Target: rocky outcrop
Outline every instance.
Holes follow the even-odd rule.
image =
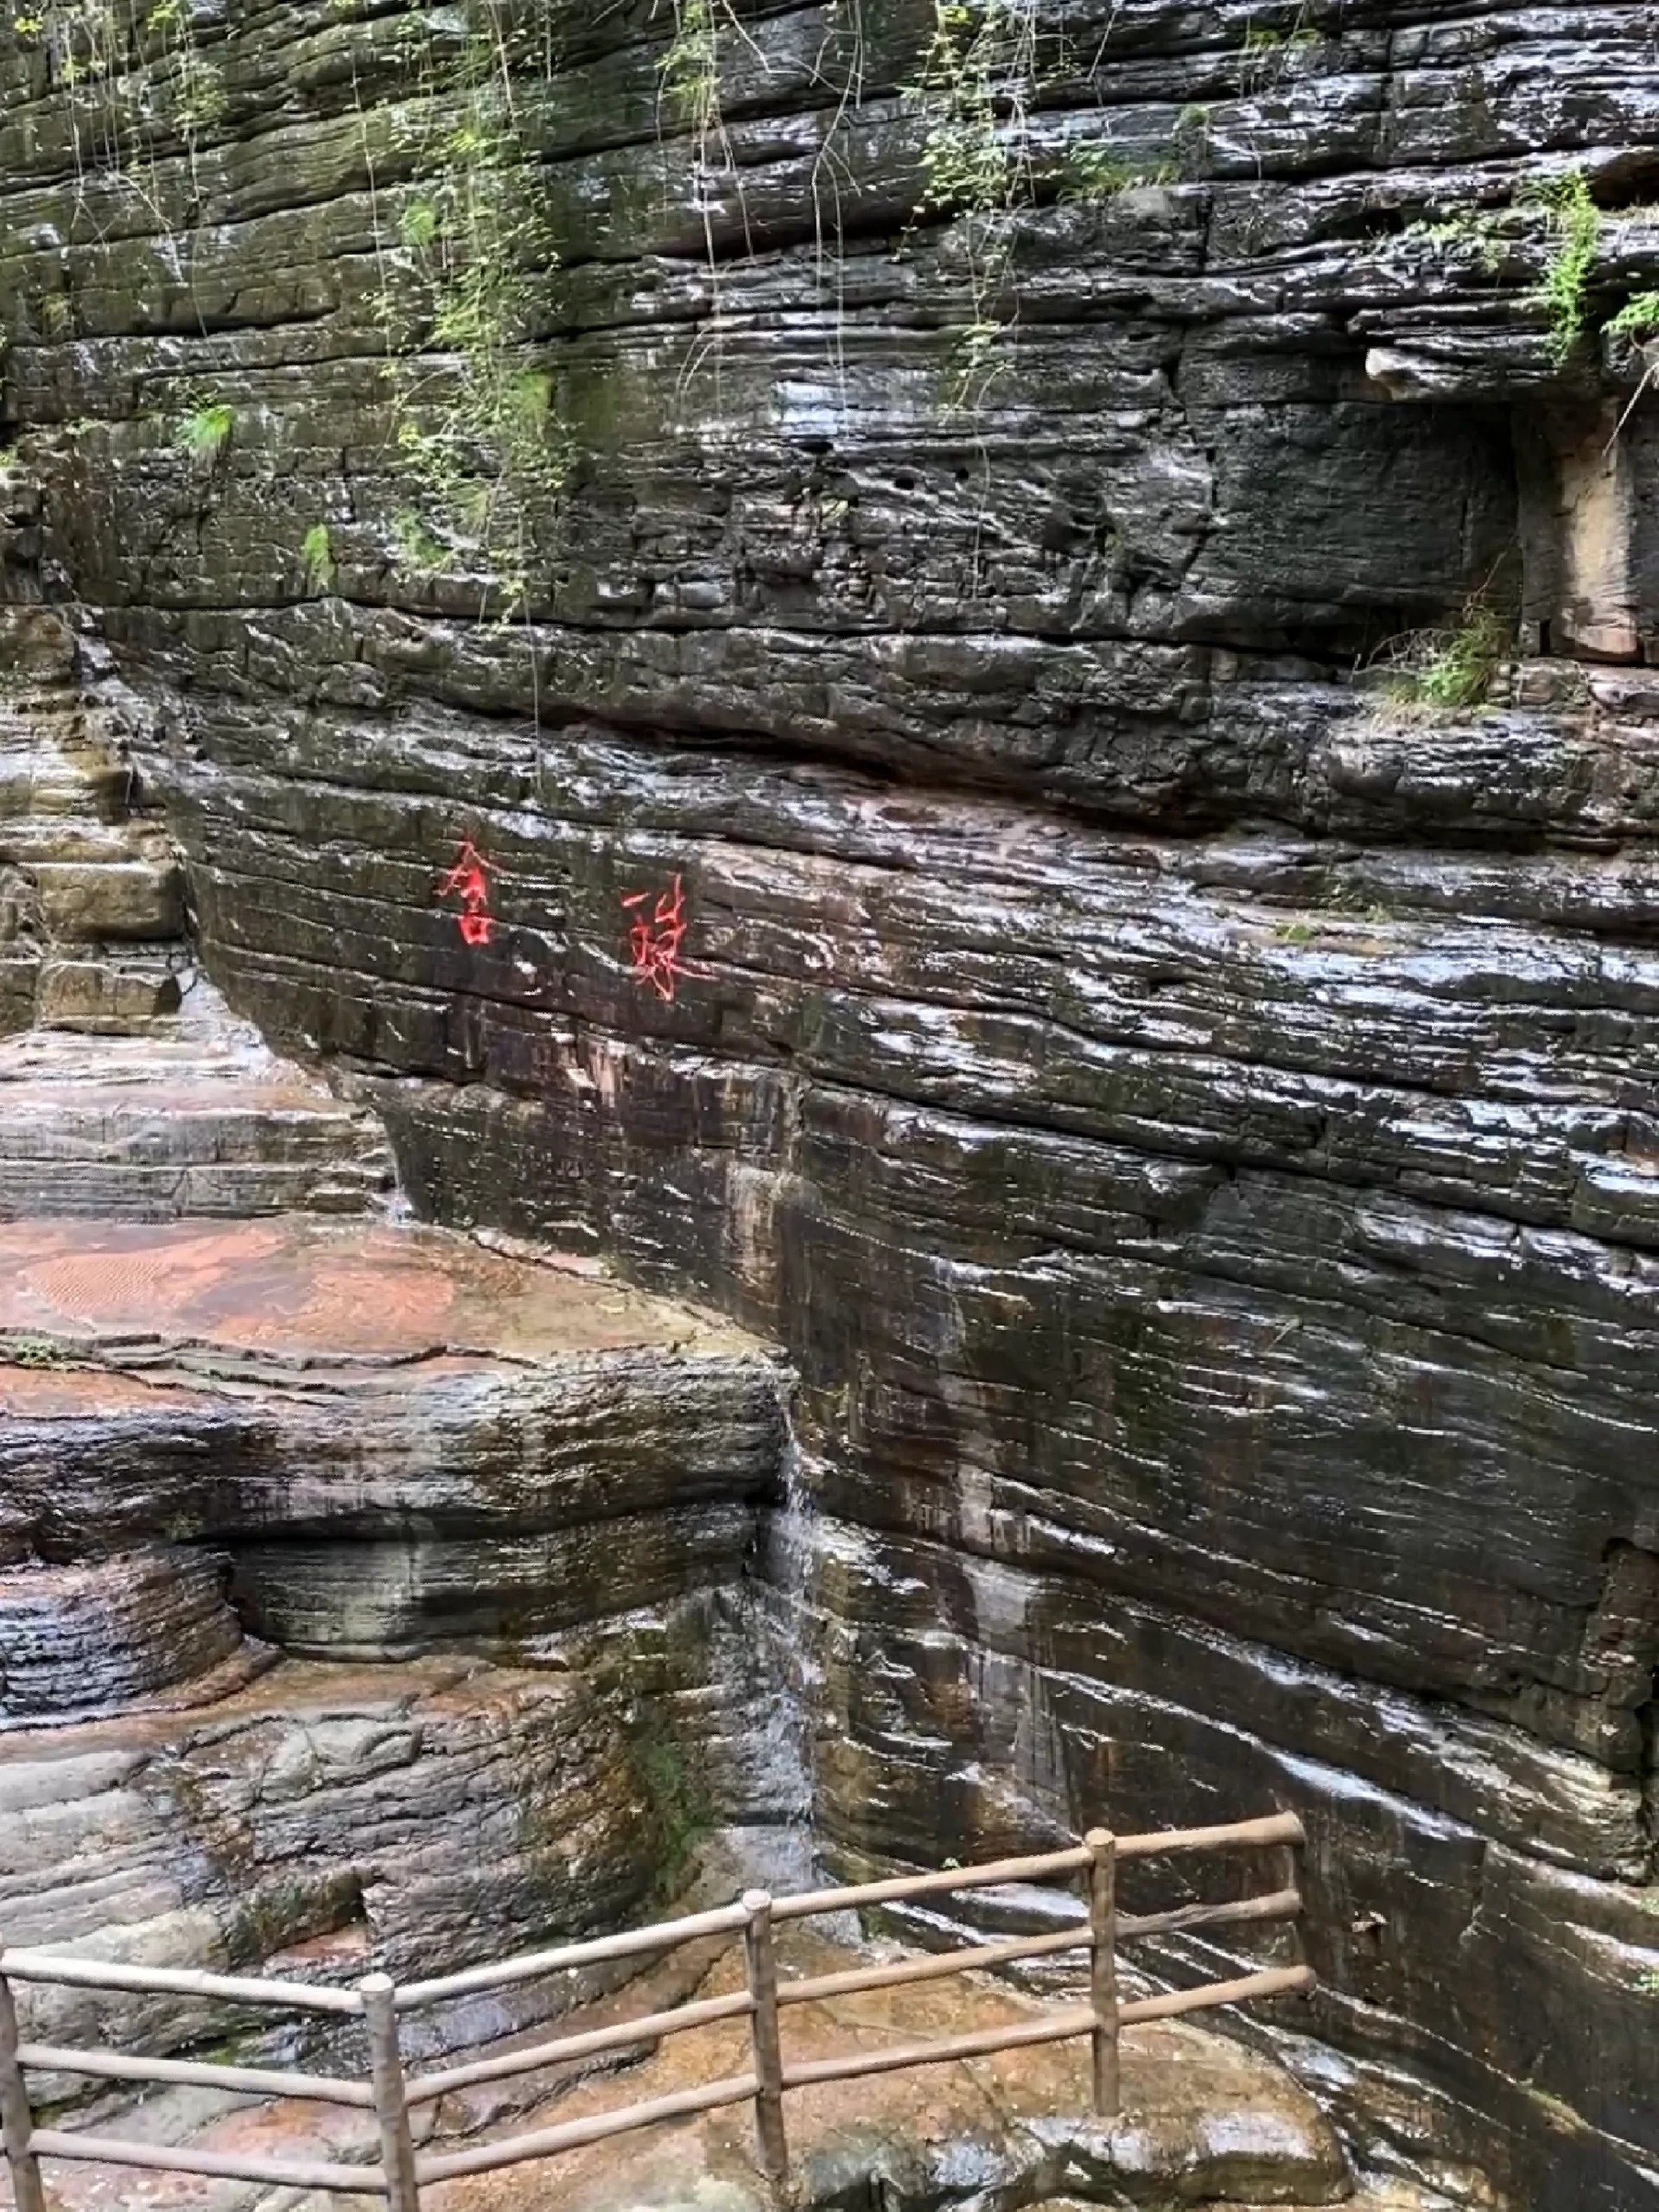
[[[26,604],[0,612],[0,1019],[8,1031],[38,1022],[48,1031],[106,1036],[141,1033],[178,1013],[181,993],[181,880],[172,847],[159,821],[131,809],[133,768],[78,681],[75,642],[55,613]]]
[[[86,681],[91,672],[60,615],[28,603],[0,607],[0,1219],[68,1214],[154,1220],[201,1214],[243,1216],[290,1208],[349,1215],[374,1205],[391,1184],[391,1166],[377,1126],[309,1075],[271,1054],[251,1024],[235,1020],[199,970],[185,934],[182,877],[167,831],[142,793],[117,695]]]
[[[0,1922],[10,1937],[164,1963],[256,1963],[327,1936],[320,1971],[388,1961],[400,1973],[523,1948],[554,1928],[605,1929],[659,1897],[715,1821],[778,1820],[779,1777],[757,1764],[741,1574],[779,1457],[776,1379],[745,1341],[619,1287],[492,1254],[433,1232],[294,1218],[151,1229],[41,1221],[5,1229],[0,1346],[28,1363],[0,1369],[0,1475],[9,1565],[0,1580],[0,1801],[16,1824],[0,1868]],[[177,2045],[206,2032],[188,2007],[124,2005],[106,2034]]]
[[[436,1661],[408,1669],[352,1670],[290,1663],[199,1713],[137,1719],[5,1740],[0,1750],[0,1790],[20,1829],[5,1873],[8,1935],[151,1965],[281,1958],[303,1978],[360,1974],[381,1956],[413,1965],[439,1950],[474,1956],[480,1942],[531,1928],[552,1896],[569,1903],[589,1926],[638,1904],[643,1873],[626,1834],[645,1815],[621,1738],[581,1680]],[[26,2008],[43,2042],[175,2048],[264,2024],[251,2015],[233,2022],[214,2005],[58,1990],[29,1993]]]
[[[829,1654],[816,1805],[825,1834],[863,1854],[992,1852],[1064,1829],[1103,1801],[1135,1824],[1294,1802],[1318,1839],[1315,1938],[1328,2031],[1380,2058],[1408,2045],[1524,2142],[1541,2074],[1634,2140],[1645,2125],[1652,1847],[1653,1526],[1646,1499],[1647,1177],[1628,1082],[1647,984],[1642,953],[1524,920],[1523,884],[1615,897],[1627,863],[1426,856],[1271,838],[1165,848],[848,781],[566,740],[546,769],[594,792],[586,819],[520,832],[518,815],[468,817],[499,860],[505,964],[544,934],[543,900],[569,918],[557,1014],[476,991],[458,1033],[437,993],[412,999],[435,1071],[374,1085],[418,1201],[443,1215],[595,1240],[662,1280],[690,1268],[749,1321],[779,1333],[804,1376],[798,1423],[824,1562],[816,1583]],[[254,777],[223,778],[188,830],[226,978],[275,1021],[364,1053],[388,979],[325,991],[284,953],[247,944],[241,885],[288,873],[309,830],[259,822]],[[592,1010],[620,959],[601,936],[621,885],[679,875],[694,888],[693,981],[600,1040]],[[1592,2188],[1593,2145],[1582,2136],[1550,2152],[1563,2187]],[[1509,1997],[1517,1976],[1551,1990],[1551,2031]],[[379,942],[433,926],[414,906],[370,924]],[[594,859],[611,826],[632,869]]]
[[[1060,2199],[1116,2205],[1355,2205],[1357,2212],[1382,2212],[1368,2191],[1357,2196],[1338,2141],[1313,2101],[1276,2070],[1205,2029],[1161,2022],[1128,2028],[1122,2053],[1125,2113],[1114,2122],[1090,2117],[1085,2044],[1056,2044],[927,2069],[810,2087],[790,2093],[786,2121],[796,2202],[825,2209],[881,2197],[908,2212],[969,2203],[1002,2212]],[[531,2212],[556,2186],[561,2202],[592,2212],[626,2204],[663,2212],[695,2204],[756,2212],[772,2200],[755,2165],[752,2113],[739,2105],[690,2122],[569,2153],[552,2167],[508,2170],[494,2178],[499,2212]],[[1042,2017],[1027,1998],[966,1978],[786,2007],[782,2027],[790,2064],[944,2038]],[[695,2029],[661,2045],[622,2093],[632,2101],[739,2073],[747,2056],[742,2031]],[[795,1930],[783,1948],[781,1982],[841,1967],[849,1955]],[[556,2107],[559,2118],[617,2104],[620,2084],[580,2085]],[[440,2212],[467,2212],[474,2201],[464,2180],[434,2191]],[[707,1979],[710,1991],[740,1986],[738,1963],[728,1955]],[[469,2100],[463,2094],[437,2121],[452,2126]]]
[[[792,1515],[767,1555],[809,1566],[818,1829],[842,1858],[966,1856],[1110,1813],[1125,1825],[1294,1802],[1309,1823],[1322,2045],[1301,2061],[1378,2156],[1473,2164],[1529,2212],[1633,2212],[1654,2203],[1659,1501],[1651,1469],[1655,1151],[1652,423],[1640,304],[1659,272],[1653,71],[1641,11],[1078,8],[1060,22],[1001,9],[978,109],[971,48],[912,8],[511,13],[485,172],[498,283],[485,341],[436,257],[483,82],[463,24],[288,1],[115,44],[87,80],[25,37],[0,66],[10,413],[40,493],[7,542],[18,575],[87,601],[134,690],[134,748],[181,841],[208,965],[238,1008],[376,1103],[421,1211],[611,1255],[652,1287],[693,1292],[782,1345],[802,1373]],[[353,1609],[295,1537],[245,1537],[268,1629],[312,1649],[442,1644],[450,1570],[431,1554],[408,1601]],[[966,143],[994,184],[944,220],[939,168]],[[1351,671],[1379,648],[1417,682],[1411,703]],[[534,1552],[519,1586],[561,1623],[560,1572]],[[487,408],[516,371],[531,431]]]
[[[777,1480],[782,1427],[775,1369],[741,1332],[610,1281],[594,1263],[518,1255],[408,1222],[374,1115],[274,1054],[200,976],[182,934],[148,947],[166,998],[133,1001],[121,932],[132,861],[87,856],[75,841],[95,816],[166,892],[143,926],[181,926],[177,865],[136,783],[118,693],[89,688],[61,621],[30,607],[11,627],[12,810],[0,824],[15,900],[14,969],[48,978],[67,926],[93,984],[73,1009],[41,982],[0,1048],[0,1916],[6,1937],[152,1963],[257,1965],[337,1977],[380,1964],[407,1973],[614,1924],[671,1892],[716,1821],[778,1823],[799,1792],[766,1749],[743,1565]],[[175,2049],[264,2028],[187,2005],[27,1992],[25,2015],[48,2038]],[[458,2013],[444,2031],[464,2041],[572,2001],[559,1985]],[[285,2020],[269,2033],[286,2050],[303,2024]]]
[[[340,1229],[302,1218],[270,1224],[178,1225],[167,1232],[37,1222],[0,1231],[9,1281],[0,1298],[0,1346],[26,1347],[34,1365],[6,1371],[5,1491],[11,1541],[48,1559],[139,1546],[149,1537],[230,1550],[244,1611],[284,1649],[372,1658],[453,1646],[532,1652],[542,1637],[735,1577],[777,1460],[775,1384],[747,1345],[636,1294],[410,1229]]]

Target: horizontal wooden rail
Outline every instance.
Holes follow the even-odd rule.
[[[1265,1970],[1230,1982],[1201,1986],[1122,2004],[1119,2018],[1123,2024],[1177,2016],[1189,2012],[1234,2004],[1253,1998],[1302,1993],[1312,1989],[1316,1980],[1312,1969],[1302,1964],[1293,1967]]]
[[[1092,1855],[1085,1846],[959,1869],[950,1868],[918,1875],[896,1877],[840,1889],[803,1893],[773,1900],[773,1920],[784,1921],[860,1909],[865,1906],[968,1889],[1037,1882],[1057,1875],[1080,1872],[1092,1865]],[[1300,1819],[1290,1813],[1209,1827],[1127,1835],[1115,1840],[1117,1859],[1229,1847],[1249,1848],[1302,1842],[1305,1839]]]
[[[250,2068],[22,2044],[16,2053],[20,2064],[98,2078],[223,2088],[251,2095],[295,2098],[372,2110],[373,2096],[367,2084],[340,2078]]]
[[[386,2196],[388,2185],[378,2168],[337,2164],[291,2161],[194,2149],[178,2149],[103,2137],[35,2130],[29,2146],[33,2154],[76,2161],[268,2183],[281,2186]]]
[[[1092,2007],[1072,2008],[1038,2023],[988,2029],[927,2042],[869,2051],[850,2052],[830,2058],[800,2063],[785,2068],[784,2086],[787,2088],[943,2063],[1072,2038],[1092,2032],[1095,2018]]]
[[[741,1905],[733,1905],[620,1934],[514,1957],[398,1988],[395,2004],[401,2013],[461,1996],[495,1989],[561,1970],[674,1947],[714,1934],[736,1934],[747,1924]]]
[[[832,1997],[943,1978],[1033,1957],[1052,1955],[1088,1946],[1091,1931],[1084,1925],[1044,1936],[1019,1939],[928,1955],[923,1958],[780,1983],[778,1999],[780,2006],[819,2001]]]
[[[252,2005],[308,2010],[334,2014],[359,2015],[363,2012],[362,2001],[356,1992],[317,1986],[227,1976],[192,1969],[177,1969],[89,1961],[70,1955],[7,1948],[3,1954],[3,1972],[10,1980],[111,1992],[188,1995]]]
[[[1302,1910],[1296,1849],[1305,1840],[1300,1819],[1283,1812],[1255,1821],[1122,1837],[1096,1828],[1081,1846],[964,1868],[948,1868],[776,1899],[756,1890],[734,1904],[617,1935],[558,1946],[396,1988],[385,1974],[372,1974],[351,1989],[86,1960],[71,1954],[0,1950],[0,2126],[18,2212],[47,2212],[39,2158],[54,2158],[381,2198],[389,2212],[418,2212],[423,2185],[509,2167],[734,2103],[753,2102],[762,2171],[781,2187],[788,2179],[785,2091],[1090,2037],[1093,2108],[1107,2117],[1119,2111],[1119,2037],[1122,2025],[1312,1990],[1316,1978],[1304,1963],[1127,2002],[1119,2000],[1116,1950],[1122,1939],[1296,1918]],[[13,1980],[111,1991],[186,1996],[362,2018],[367,2030],[370,2082],[22,2042],[10,1986]],[[747,1969],[745,1988],[406,2079],[399,2048],[398,2014],[569,1970],[743,1934]],[[371,2167],[164,2146],[35,2128],[23,2070],[29,2068],[115,2081],[185,2085],[372,2109],[379,2126],[379,2164]],[[409,2113],[453,2093],[602,2053],[640,2048],[689,2030],[742,2018],[749,2023],[751,2071],[457,2152],[416,2155]],[[1089,2004],[950,2037],[788,2064],[778,2031],[780,2009],[1087,1949]],[[1084,1874],[1085,1915],[1056,1929],[779,1984],[773,1923],[963,1891],[1021,1885]],[[1274,1849],[1276,1888],[1253,1897],[1129,1916],[1117,1910],[1117,1863],[1125,1858],[1262,1847]]]
[[[1245,1899],[1217,1904],[1197,1904],[1147,1915],[1120,1915],[1117,1924],[1119,1936],[1142,1936],[1196,1927],[1241,1924],[1298,1917],[1302,1909],[1302,1898],[1296,1889],[1286,1889]]]
[[[864,1906],[962,1890],[1036,1881],[1059,1874],[1077,1873],[1091,1863],[1090,1852],[1082,1846],[1049,1853],[1010,1859],[969,1868],[949,1868],[923,1874],[886,1878],[851,1887],[804,1893],[774,1899],[773,1918],[779,1922],[861,1909]]]
[[[410,2107],[425,2105],[450,2094],[482,2082],[512,2078],[553,2064],[652,2041],[724,2019],[747,2015],[754,2009],[749,1993],[746,1991],[700,2001],[470,2063],[410,2081],[404,2099]]]
[[[760,2083],[752,2072],[566,2123],[458,2152],[423,2157],[417,2161],[417,2177],[423,2184],[537,2158],[658,2123],[753,2099]]]
[[[1275,1845],[1300,1845],[1306,1840],[1300,1819],[1294,1814],[1283,1813],[1244,1821],[1204,1827],[1127,1835],[1116,1839],[1116,1854],[1119,1859],[1212,1849],[1251,1848]]]

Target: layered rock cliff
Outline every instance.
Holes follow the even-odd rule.
[[[693,1292],[784,1347],[800,1375],[791,1516],[766,1556],[804,1578],[817,1627],[814,1818],[832,1853],[934,1859],[1048,1836],[1106,1807],[1120,1825],[1294,1804],[1313,1834],[1311,1945],[1324,1982],[1303,2063],[1375,2154],[1484,2174],[1503,2203],[1629,2212],[1658,2201],[1659,1488],[1652,1469],[1659,973],[1656,957],[1655,423],[1643,344],[1659,322],[1659,85],[1645,10],[1408,5],[860,7],[429,10],[269,0],[240,7],[53,8],[15,23],[0,63],[0,284],[10,303],[11,592],[74,598],[115,656],[132,748],[180,842],[207,964],[238,1009],[380,1109],[420,1211],[607,1254],[652,1287]],[[268,1601],[302,1642],[314,1590],[271,1560]]]

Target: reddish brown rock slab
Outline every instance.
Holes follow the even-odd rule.
[[[79,1421],[89,1417],[208,1409],[216,1402],[213,1393],[99,1367],[63,1364],[42,1347],[31,1358],[0,1360],[0,1415],[37,1421]]]
[[[711,1348],[736,1338],[664,1301],[554,1265],[534,1266],[486,1250],[461,1236],[424,1228],[292,1217],[236,1223],[116,1224],[86,1221],[21,1221],[0,1226],[0,1353],[29,1338],[90,1351],[141,1337],[269,1356],[281,1362],[410,1360],[451,1349],[522,1362],[644,1346]]]
[[[0,1722],[69,1721],[159,1696],[175,1703],[234,1645],[236,1621],[258,1643],[319,1657],[397,1660],[449,1649],[563,1665],[568,1639],[640,1609],[676,1608],[740,1580],[760,1502],[777,1488],[781,1430],[775,1371],[753,1340],[676,1306],[575,1268],[533,1263],[448,1231],[295,1216],[261,1221],[143,1224],[65,1219],[0,1224]],[[91,1573],[105,1603],[86,1602]]]
[[[776,1372],[755,1344],[673,1306],[568,1278],[569,1325],[510,1338],[500,1354],[395,1335],[340,1348],[317,1328],[272,1348],[273,1330],[251,1349],[227,1332],[71,1334],[66,1327],[0,1333],[0,1570],[35,1560],[63,1563],[162,1541],[246,1543],[330,1528],[355,1547],[487,1525],[500,1535],[569,1533],[579,1524],[722,1501],[751,1503],[775,1489],[782,1435]],[[461,1318],[469,1332],[485,1333],[470,1308]]]

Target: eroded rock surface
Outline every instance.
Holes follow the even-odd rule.
[[[885,2202],[909,2212],[957,2204],[1012,2212],[1062,2194],[1105,2204],[1328,2204],[1352,2202],[1354,2183],[1338,2141],[1314,2101],[1277,2069],[1201,2027],[1159,2022],[1124,2031],[1124,2116],[1112,2122],[1091,2116],[1086,2041],[795,2090],[785,2100],[795,2202],[810,2208]],[[613,2206],[763,2208],[772,2201],[755,2165],[751,2113],[737,2106],[643,2136],[588,2146],[548,2165],[455,2181],[433,2190],[438,2212],[530,2212],[556,2190],[573,2212],[606,2212]],[[972,1979],[785,2007],[781,2024],[789,2063],[926,2041],[1039,2017],[1027,1999]],[[673,2037],[644,2067],[616,2082],[579,2087],[535,2119],[513,2120],[507,2133],[742,2072],[748,2058],[742,2023]],[[845,1966],[848,1954],[799,1936],[784,1945],[782,1981]],[[741,1986],[741,1972],[729,1962],[709,1975],[709,1991]],[[439,2108],[438,2126],[461,2117]]]
[[[9,1228],[0,1347],[27,1345],[29,1364],[0,1368],[7,1565],[0,1580],[0,1800],[12,1817],[3,1875],[8,1937],[168,1962],[251,1962],[346,1929],[399,1968],[519,1948],[561,1924],[590,1931],[644,1907],[683,1870],[690,1834],[727,1817],[775,1817],[756,1770],[741,1577],[761,1501],[774,1490],[780,1430],[773,1372],[743,1338],[620,1287],[504,1257],[429,1230],[346,1226],[306,1218],[142,1229],[47,1221]],[[201,2024],[161,2002],[113,2032],[188,2043]],[[353,1675],[277,1659],[281,1653],[386,1662]]]
[[[776,1494],[782,1426],[775,1370],[741,1332],[606,1279],[594,1263],[522,1258],[375,1209],[386,1157],[374,1116],[279,1062],[198,982],[157,1034],[89,1040],[38,1026],[0,1044],[0,1147],[28,1215],[0,1221],[0,1916],[8,1940],[155,1964],[261,1967],[338,1979],[381,1966],[407,1974],[613,1924],[664,1899],[715,1821],[778,1819],[742,1575],[764,1499]],[[54,2042],[168,2050],[226,2041],[289,2050],[302,2023],[226,2018],[207,2006],[34,1989],[22,1997],[27,2031]],[[569,2002],[570,1992],[537,1987],[450,2021],[462,2040]],[[86,2085],[35,2077],[35,2094],[53,2101]]]
[[[50,608],[0,604],[0,1219],[68,1214],[159,1220],[201,1214],[239,1216],[289,1209],[351,1215],[376,1206],[391,1185],[391,1165],[373,1118],[335,1096],[315,1076],[275,1057],[250,1023],[234,1018],[200,970],[185,933],[182,878],[171,840],[139,785],[124,719],[109,689],[92,686],[70,630]]]
[[[1360,2139],[1466,2164],[1529,2212],[1647,2212],[1657,2199],[1659,1503],[1652,1461],[1656,1161],[1654,401],[1615,316],[1659,276],[1654,57],[1643,10],[1081,5],[1054,23],[1024,145],[1039,182],[1001,218],[988,288],[982,228],[928,211],[925,10],[757,9],[715,40],[718,129],[688,128],[661,13],[546,10],[518,47],[514,150],[548,230],[521,329],[572,447],[560,512],[533,512],[519,619],[500,621],[466,546],[423,544],[385,352],[431,200],[411,83],[409,12],[266,0],[115,55],[113,121],[28,36],[0,58],[0,287],[12,303],[6,395],[22,463],[1,543],[15,595],[77,594],[136,686],[132,745],[181,842],[209,968],[283,1049],[329,1060],[382,1109],[422,1211],[611,1255],[651,1285],[695,1293],[784,1346],[802,1373],[795,1507],[767,1554],[814,1624],[817,1827],[843,1859],[967,1857],[1110,1816],[1122,1827],[1294,1803],[1309,1823],[1320,2050],[1302,2059]],[[1529,657],[1481,708],[1402,714],[1347,682],[1354,658],[1421,624],[1455,627],[1472,595],[1499,611]],[[308,1644],[350,1610],[296,1539],[257,1535],[271,1623]],[[632,971],[633,929],[679,889],[688,930],[671,996]],[[354,1612],[356,1644],[440,1632],[437,1568],[417,1604]],[[485,870],[490,926],[467,934],[451,886],[469,845]],[[987,323],[1004,328],[976,396],[962,381]]]

